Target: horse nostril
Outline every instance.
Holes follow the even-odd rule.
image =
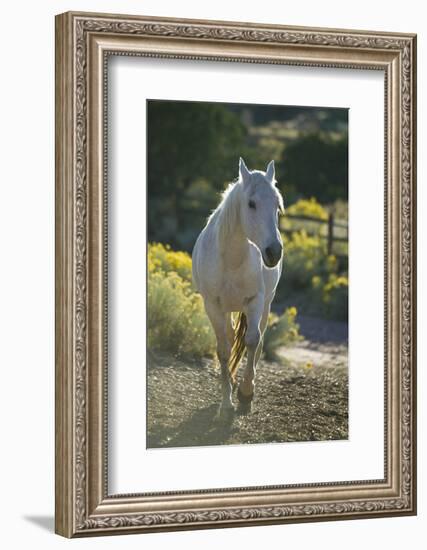
[[[282,247],[281,243],[274,244],[269,246],[265,248],[265,259],[266,257],[268,263],[272,265],[276,265],[279,260],[280,260],[282,252]]]
[[[272,248],[273,247],[268,247],[265,249],[265,253],[266,255],[268,260],[271,261],[274,259],[274,254]]]

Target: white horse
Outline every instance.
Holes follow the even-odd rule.
[[[233,412],[232,391],[236,381],[236,372],[246,347],[247,353],[247,364],[237,394],[242,407],[249,411],[254,393],[254,381],[256,366],[262,351],[262,339],[266,328],[271,305],[282,270],[282,241],[278,226],[278,216],[283,210],[283,199],[276,186],[274,161],[269,162],[266,172],[256,170],[250,171],[241,158],[239,164],[239,178],[228,186],[219,205],[209,218],[193,249],[193,283],[203,298],[206,312],[216,334],[217,352],[221,367],[222,379],[222,401],[218,415],[223,417]],[[237,321],[233,323],[232,312],[238,312]]]

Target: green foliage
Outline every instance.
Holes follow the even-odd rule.
[[[347,200],[337,199],[331,206],[331,208],[334,214],[335,218],[335,219],[343,221],[348,221],[348,202]]]
[[[289,288],[298,290],[306,288],[310,288],[313,276],[318,275],[324,276],[337,271],[337,262],[336,257],[332,255],[328,256],[326,246],[325,240],[318,236],[308,235],[306,230],[296,232],[292,233],[290,237],[283,236],[284,244],[284,255],[283,282],[288,290]]]
[[[315,197],[323,203],[331,204],[337,197],[347,201],[347,111],[343,109],[315,108],[155,100],[147,102],[148,132],[147,136],[148,232],[150,241],[166,242],[179,249],[191,250],[207,216],[218,205],[219,194],[238,174],[238,158],[242,155],[250,168],[262,169],[273,158],[276,162],[276,173],[279,187],[288,202],[293,199]]]
[[[199,357],[207,355],[213,355],[215,348],[214,336],[208,320],[205,314],[201,297],[190,290],[190,284],[186,282],[175,272],[164,273],[158,272],[150,274],[148,289],[148,347],[153,350],[158,349],[171,352],[178,355],[190,355],[194,357]]]
[[[284,300],[307,312],[298,300],[301,296],[324,315],[343,319],[347,314],[346,289],[338,275],[347,272],[346,254],[348,250],[346,242],[334,242],[333,252],[339,256],[327,256],[326,245],[327,223],[291,220],[291,214],[326,220],[328,215],[325,203],[338,221],[347,217],[348,147],[347,111],[343,109],[314,108],[176,101],[149,101],[147,105],[147,129],[148,240],[169,244],[176,249],[190,251],[209,214],[218,204],[220,191],[238,175],[238,157],[243,156],[249,168],[263,169],[272,158],[276,161],[276,178],[287,203],[296,202],[287,208],[289,218],[283,217],[282,228],[287,231],[283,275],[278,288],[278,300]],[[149,278],[154,277],[151,306],[153,313],[159,300],[175,305],[175,313],[189,315],[199,298],[194,300],[186,284],[191,282],[191,257],[158,244],[149,246]],[[170,312],[159,311],[160,321],[171,326],[151,327],[150,342],[161,347],[160,334],[172,330],[169,345],[178,354],[191,347],[180,334],[178,324],[184,325]],[[320,277],[322,291],[312,286],[313,277]],[[346,238],[346,228],[334,232],[341,238]],[[203,316],[210,331],[210,325],[202,309]],[[195,314],[195,322],[202,323],[201,318]],[[205,351],[211,345],[203,344]],[[190,329],[197,332],[197,326]]]
[[[173,251],[169,245],[164,245],[160,243],[150,243],[148,246],[148,255],[147,259],[148,263],[148,270],[149,274],[160,271],[166,273],[172,271],[177,273],[184,281],[191,282],[192,278],[192,261],[190,256],[188,253],[181,251]]]
[[[348,277],[344,275],[338,276],[332,273],[324,287],[324,299],[326,307],[326,312],[328,316],[338,320],[342,320],[347,321],[348,317]]]
[[[327,255],[326,241],[319,236],[308,235],[305,230],[293,232],[289,237],[284,237],[284,248],[285,252],[283,274],[278,287],[277,294],[279,298],[287,301],[291,298],[305,314],[329,318],[346,322],[348,318],[348,278],[335,255]]]
[[[281,229],[288,232],[297,232],[305,230],[307,234],[327,236],[328,227],[327,223],[322,223],[328,221],[328,212],[325,207],[318,203],[316,199],[313,197],[309,199],[301,199],[287,207],[285,216],[281,220]]]
[[[247,131],[239,116],[228,109],[224,105],[215,103],[168,101],[149,101],[147,109],[148,129],[147,141],[148,183],[150,206],[148,210],[148,231],[150,240],[158,240],[178,246],[191,247],[200,229],[200,219],[206,217],[212,207],[212,195],[224,188],[225,182],[230,181],[236,177],[239,156],[243,155],[246,149],[245,139]],[[187,210],[189,197],[187,193],[196,180],[204,179],[211,188],[198,196],[198,215],[194,220],[194,209]]]
[[[148,159],[150,180],[154,181],[150,191],[153,195],[162,195],[166,192],[181,191],[195,178],[217,179],[216,185],[222,186],[223,182],[234,177],[241,148],[244,144],[246,129],[238,116],[227,109],[224,105],[216,103],[170,101],[149,101],[147,109],[148,125]]]
[[[191,284],[191,258],[187,253],[173,250],[168,246],[157,243],[148,244],[148,347],[152,350],[169,351],[175,355],[197,357],[215,355],[216,344],[214,334],[204,308],[202,297],[193,291]],[[297,311],[295,307],[289,307],[280,317],[274,314],[270,314],[268,327],[264,336],[264,352],[267,359],[274,359],[276,347],[290,344],[301,339],[296,321]]]
[[[328,213],[326,209],[313,197],[309,199],[300,199],[295,203],[286,208],[286,213],[291,216],[304,216],[326,221],[328,218]]]
[[[348,276],[342,275],[330,274],[326,281],[319,276],[314,276],[312,280],[312,297],[314,301],[318,303],[325,316],[336,320],[347,321],[348,315]]]
[[[321,203],[329,203],[339,199],[347,200],[348,194],[348,139],[346,133],[337,139],[322,133],[303,135],[298,139],[291,142],[284,152],[283,161],[279,166],[279,170],[283,175],[285,180],[291,191],[300,196],[307,197],[316,196]]]
[[[202,298],[191,289],[191,258],[185,252],[176,252],[160,244],[148,244],[148,349],[167,351],[177,355],[185,355],[195,357],[213,355],[215,351],[215,338],[210,324],[205,312]]]
[[[297,309],[294,307],[288,307],[280,317],[273,313],[270,313],[268,325],[263,340],[263,349],[264,355],[267,360],[277,360],[277,348],[281,346],[286,346],[302,339],[303,338],[299,333],[299,326],[296,321],[297,313]]]
[[[219,194],[208,179],[204,178],[197,178],[188,185],[179,201],[180,215],[180,223],[179,232],[176,237],[180,247],[188,250],[192,248],[198,233],[205,224],[207,215],[216,208],[219,200]]]
[[[297,129],[299,131],[316,131],[340,133],[347,127],[348,112],[346,109],[334,108],[312,107],[287,106],[277,105],[251,104],[229,104],[229,108],[235,112],[241,114],[245,112],[248,113],[250,120],[250,125],[254,127],[269,127],[274,125],[285,130]]]

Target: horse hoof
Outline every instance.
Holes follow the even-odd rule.
[[[253,396],[253,394],[249,395],[248,396],[242,393],[239,388],[237,392],[237,396],[239,401],[239,409],[238,407],[239,414],[244,415],[249,414],[251,411]]]
[[[243,394],[239,387],[237,391],[237,397],[240,403],[243,404],[249,404],[252,402],[254,394],[247,395]]]

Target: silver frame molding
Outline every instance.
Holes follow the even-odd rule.
[[[416,36],[411,34],[304,28],[229,22],[186,20],[70,12],[56,16],[56,439],[56,492],[55,527],[57,533],[67,537],[314,521],[416,514],[416,116]],[[220,61],[382,70],[385,76],[385,258],[386,305],[385,310],[386,361],[385,366],[385,479],[357,482],[308,484],[109,496],[107,484],[106,305],[106,190],[107,60],[109,55],[130,55]]]

